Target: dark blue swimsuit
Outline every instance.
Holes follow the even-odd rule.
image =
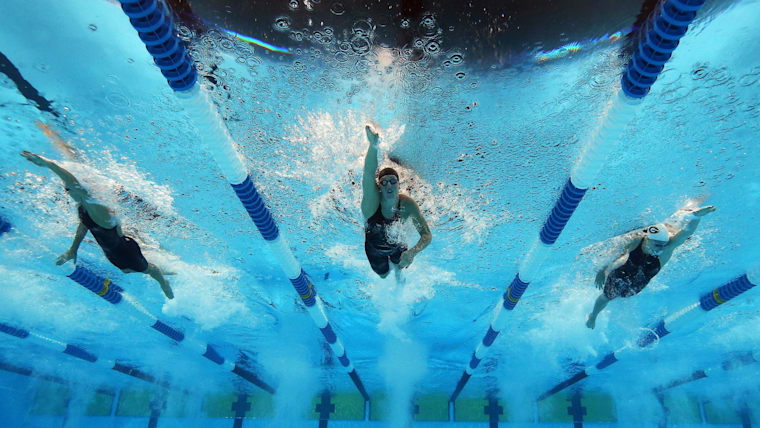
[[[637,294],[642,291],[651,280],[659,271],[661,267],[660,262],[658,257],[650,254],[645,254],[642,249],[643,238],[641,242],[634,250],[629,253],[627,261],[623,265],[612,271],[606,279],[603,291],[608,300],[617,297],[629,297]]]
[[[400,220],[400,201],[393,218],[388,219],[383,216],[381,206],[378,206],[377,210],[367,221],[365,228],[365,252],[372,268],[378,275],[384,275],[390,270],[389,260],[395,264],[399,263],[401,254],[407,249],[405,245],[401,243],[389,243],[386,228],[393,223]]]
[[[78,209],[79,217],[81,221],[93,235],[106,256],[113,265],[120,269],[130,269],[137,272],[144,272],[148,267],[148,263],[142,254],[139,245],[131,238],[127,236],[119,236],[116,227],[108,229],[102,227],[96,224],[91,218],[85,209],[79,204]]]

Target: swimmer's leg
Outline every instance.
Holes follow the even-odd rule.
[[[403,274],[401,268],[399,268],[397,264],[393,263],[391,263],[391,268],[394,272],[394,274],[397,284],[400,285],[405,283],[405,279]]]
[[[168,299],[173,299],[174,295],[168,281],[164,277],[161,271],[158,267],[151,263],[149,263],[147,269],[143,272],[149,275],[155,280],[159,283],[164,293]]]
[[[606,297],[603,292],[597,299],[591,314],[589,314],[588,319],[586,323],[586,326],[591,329],[595,328],[596,319],[599,313],[606,307],[610,300]]]

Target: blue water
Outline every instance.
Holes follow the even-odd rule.
[[[385,394],[385,422],[330,421],[330,426],[406,426],[411,402],[450,394],[491,320],[491,311],[516,272],[608,102],[619,87],[621,41],[600,41],[557,59],[541,61],[526,53],[519,63],[483,69],[462,50],[447,48],[418,62],[406,61],[401,53],[377,45],[362,56],[308,42],[286,59],[215,31],[199,36],[180,28],[201,73],[217,66],[215,82],[202,78],[282,232],[323,299],[328,316],[373,400]],[[61,116],[43,113],[20,93],[13,81],[0,72],[0,216],[14,226],[0,240],[0,321],[135,367],[170,384],[165,401],[184,403],[182,415],[160,416],[159,426],[231,426],[232,420],[208,414],[208,403],[222,394],[263,394],[259,389],[152,330],[136,312],[108,304],[69,279],[53,262],[70,244],[77,223],[76,208],[52,173],[26,162],[18,153],[26,149],[62,162],[105,204],[115,209],[125,231],[140,242],[147,259],[169,271],[175,299],[167,301],[149,276],[122,273],[109,264],[90,235],[81,245],[79,259],[121,287],[149,313],[201,342],[212,344],[226,360],[240,363],[277,389],[268,414],[244,421],[244,426],[316,426],[312,400],[326,390],[338,395],[357,392],[306,311],[118,6],[112,1],[7,1],[0,16],[0,49]],[[543,415],[537,395],[608,353],[634,342],[646,326],[760,264],[758,240],[760,199],[760,67],[760,1],[743,0],[698,18],[624,132],[624,137],[560,237],[538,278],[531,283],[503,332],[462,393],[462,399],[500,398],[511,419],[500,426],[570,424]],[[740,353],[760,350],[758,291],[753,289],[701,317],[696,326],[670,335],[579,384],[585,397],[604,396],[615,419],[586,421],[589,426],[657,426],[664,413],[651,389],[700,370],[716,368],[713,376],[670,390],[667,400],[674,415],[696,405],[698,419],[673,419],[679,426],[733,424],[745,402],[755,423],[760,423],[759,363],[723,372],[720,365]],[[148,415],[120,416],[117,399],[111,415],[94,416],[87,409],[96,390],[161,392],[165,390],[21,338],[0,334],[0,363],[33,371],[32,377],[0,370],[0,420],[3,426],[147,426]],[[406,272],[403,286],[374,276],[363,253],[360,180],[367,122],[379,128],[385,165],[399,160],[403,191],[419,202],[434,238]],[[592,332],[584,324],[598,292],[593,286],[594,272],[615,253],[608,238],[660,220],[701,197],[717,208],[640,295],[611,302]],[[51,401],[49,379],[56,376],[71,393],[65,414],[39,411],[39,403]],[[56,131],[73,151],[72,157],[40,132],[37,121]],[[409,224],[400,232],[413,244],[417,237]],[[453,422],[457,427],[484,426],[487,422]],[[711,416],[711,408],[722,408],[728,419]],[[446,423],[414,421],[413,426],[441,426]]]

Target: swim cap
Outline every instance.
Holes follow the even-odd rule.
[[[665,225],[661,223],[653,225],[646,228],[647,237],[652,240],[656,241],[665,242],[669,242],[669,235],[667,229]]]
[[[388,167],[379,171],[376,177],[378,179],[384,176],[391,175],[395,176],[396,178],[400,180],[399,174],[392,168]]]

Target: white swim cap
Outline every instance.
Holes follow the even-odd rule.
[[[646,228],[647,236],[651,240],[663,242],[669,242],[669,236],[668,231],[665,225],[661,223],[657,223],[659,224],[652,225]]]

